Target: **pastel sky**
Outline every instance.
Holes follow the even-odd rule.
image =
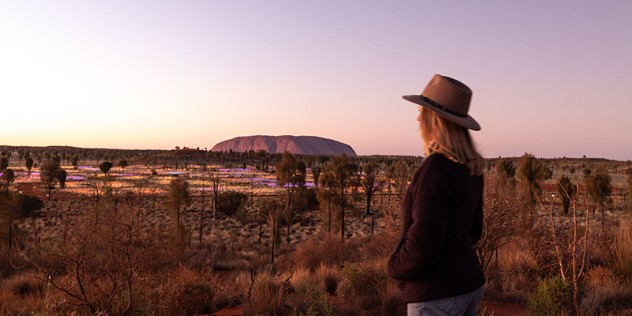
[[[201,1],[119,1],[8,1],[0,0],[0,145],[67,145],[81,147],[171,149],[177,146],[208,148],[225,139],[249,135],[313,135],[339,140],[352,146],[359,155],[382,154],[421,155],[421,143],[416,119],[417,107],[400,96],[420,93],[434,73],[455,77],[469,85],[474,92],[470,113],[483,127],[473,134],[484,157],[519,156],[528,151],[538,157],[599,157],[632,161],[632,1],[369,1],[365,0],[283,1]]]

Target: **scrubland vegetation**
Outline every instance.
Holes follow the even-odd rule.
[[[421,157],[324,157],[267,154],[263,152],[217,153],[188,148],[171,151],[136,151],[84,149],[66,147],[26,148],[5,147],[1,152],[0,226],[0,314],[15,315],[29,314],[178,315],[210,314],[232,307],[246,315],[397,315],[405,311],[394,282],[386,276],[386,261],[399,235],[399,201]],[[632,170],[630,163],[597,159],[539,159],[528,153],[519,158],[489,159],[486,172],[484,234],[476,249],[488,279],[481,314],[491,315],[499,304],[516,304],[523,313],[538,315],[619,315],[632,313]]]

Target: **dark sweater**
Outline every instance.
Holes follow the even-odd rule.
[[[482,235],[482,214],[483,176],[470,176],[466,166],[454,162],[439,154],[434,154],[427,157],[415,175],[406,193],[401,205],[402,236],[395,251],[388,260],[388,272],[391,277],[397,280],[403,301],[407,303],[427,301],[469,293],[481,287],[484,283],[484,276],[473,247]]]

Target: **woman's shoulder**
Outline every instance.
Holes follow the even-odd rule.
[[[448,174],[461,174],[465,173],[467,175],[469,174],[466,166],[462,164],[456,162],[450,159],[444,155],[440,153],[434,153],[424,158],[420,168],[420,172],[424,173],[428,173],[442,175],[444,176]]]
[[[439,176],[442,174],[444,174],[446,169],[449,169],[449,164],[451,161],[441,154],[437,153],[434,153],[424,158],[421,164],[416,173],[416,178],[424,176],[426,177],[431,176]]]
[[[422,163],[422,167],[424,167],[424,165],[436,167],[434,166],[448,166],[454,163],[454,165],[455,163],[449,159],[444,155],[440,153],[434,153],[424,158],[424,159]]]

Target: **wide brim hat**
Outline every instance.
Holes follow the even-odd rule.
[[[433,77],[420,95],[406,95],[402,97],[406,100],[417,104],[436,112],[442,117],[450,121],[468,129],[477,131],[482,129],[475,119],[468,114],[470,103],[472,96],[472,90],[467,86],[458,80],[437,74]]]

